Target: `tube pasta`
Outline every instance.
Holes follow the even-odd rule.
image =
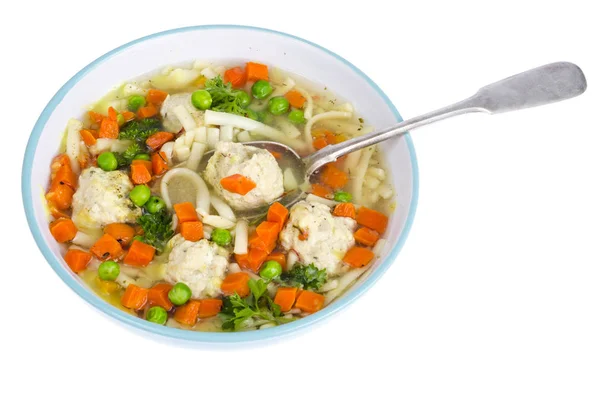
[[[210,198],[210,202],[212,206],[217,212],[220,216],[233,222],[237,221],[236,220],[236,216],[231,208],[226,202],[215,195],[211,193]]]
[[[73,172],[78,174],[80,170],[80,166],[78,160],[80,152],[80,148],[79,144],[80,140],[80,132],[83,127],[83,125],[81,121],[74,119],[69,119],[67,127],[66,152],[69,158]]]
[[[171,179],[176,176],[186,176],[191,180],[196,189],[196,209],[202,214],[200,215],[208,214],[210,209],[210,195],[205,182],[198,174],[191,170],[186,168],[175,168],[168,171],[163,177],[161,183],[161,195],[167,207],[171,210],[172,204],[169,195],[168,188],[168,184]]]
[[[324,294],[325,296],[325,305],[327,305],[345,291],[347,287],[360,277],[370,266],[366,266],[361,268],[351,270],[341,276],[337,280],[339,285],[334,289]]]
[[[233,141],[234,134],[233,130],[233,126],[230,125],[226,125],[221,127],[220,132],[220,141],[231,142]]]
[[[164,152],[166,158],[169,165],[172,165],[173,161],[173,151],[175,143],[173,141],[165,143],[161,148],[160,151]]]
[[[198,142],[193,142],[189,158],[187,160],[186,167],[193,171],[197,171],[199,165],[202,159],[206,149],[206,144]]]
[[[173,108],[173,112],[184,128],[188,132],[194,130],[198,127],[195,121],[191,115],[186,108],[182,105],[178,105]]]
[[[75,238],[73,238],[72,243],[85,248],[89,248],[95,243],[99,236],[87,234],[80,231],[79,230],[76,234]]]
[[[272,97],[285,95],[285,94],[295,87],[296,83],[295,82],[292,78],[288,77],[287,77],[284,82],[277,86],[273,91],[271,95]]]
[[[201,213],[202,217],[202,222],[206,224],[217,228],[228,229],[235,227],[235,223],[221,216],[215,215],[207,215],[209,214],[202,215]]]
[[[247,254],[248,250],[247,251],[248,243],[248,223],[244,220],[239,220],[236,224],[235,231],[235,235],[234,254]]]
[[[382,238],[378,240],[372,250],[375,255],[376,258],[379,258],[383,253],[383,249],[384,249],[387,242],[387,240]]]
[[[361,156],[357,166],[354,170],[353,175],[354,179],[352,183],[352,194],[354,198],[358,204],[362,204],[363,200],[362,193],[363,189],[362,189],[365,176],[369,163],[369,161],[375,149],[371,146],[361,150]]]
[[[207,131],[207,144],[209,149],[214,149],[216,145],[219,140],[219,132],[220,132],[219,128],[218,128],[211,127],[206,129]]]

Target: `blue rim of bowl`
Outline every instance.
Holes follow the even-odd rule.
[[[250,342],[281,337],[307,328],[336,313],[347,306],[372,287],[391,265],[398,255],[406,240],[414,220],[418,199],[419,182],[416,155],[413,143],[409,134],[404,135],[410,154],[412,173],[412,195],[407,218],[399,239],[386,258],[358,288],[344,295],[322,310],[316,313],[294,322],[262,330],[232,333],[224,332],[198,332],[157,325],[134,316],[111,305],[75,280],[65,267],[58,261],[44,241],[34,215],[31,181],[33,159],[40,136],[51,114],[67,93],[80,79],[97,66],[119,52],[138,43],[159,37],[183,32],[199,30],[226,29],[252,30],[279,35],[305,43],[334,57],[349,67],[370,85],[386,103],[398,121],[402,121],[399,112],[381,88],[362,71],[344,58],[325,48],[299,37],[285,33],[268,29],[241,25],[201,25],[173,29],[149,35],[132,41],[116,48],[93,61],[77,73],[58,90],[43,110],[33,129],[26,148],[22,172],[22,195],[28,224],[36,242],[43,255],[54,270],[67,285],[90,304],[105,314],[142,331],[181,341],[197,342],[213,344]]]

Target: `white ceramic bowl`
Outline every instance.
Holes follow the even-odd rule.
[[[31,134],[25,154],[22,175],[22,191],[25,209],[30,228],[41,251],[51,266],[67,285],[90,304],[109,316],[143,332],[181,341],[215,343],[246,342],[282,336],[308,327],[330,316],[352,302],[376,282],[393,262],[407,237],[416,209],[418,186],[417,165],[413,146],[409,135],[381,145],[389,161],[393,184],[397,194],[397,208],[391,217],[386,237],[388,242],[381,259],[373,264],[368,276],[363,278],[341,297],[322,310],[301,320],[269,329],[237,333],[213,333],[188,331],[156,325],[128,314],[108,304],[87,287],[68,267],[60,254],[60,248],[49,233],[48,218],[43,206],[43,193],[48,183],[51,159],[55,156],[68,118],[83,116],[85,105],[95,101],[118,83],[138,76],[160,67],[195,60],[253,60],[263,62],[304,76],[311,81],[325,85],[337,95],[351,102],[368,123],[376,128],[388,126],[401,120],[399,113],[381,89],[359,69],[334,53],[308,41],[282,33],[253,27],[219,25],[189,27],[158,33],[128,43],[102,56],[81,70],[62,87],[50,101],[40,116]]]

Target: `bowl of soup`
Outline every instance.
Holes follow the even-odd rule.
[[[162,32],[130,42],[98,58],[70,79],[49,102],[33,129],[25,154],[22,183],[24,205],[32,234],[47,261],[66,284],[96,309],[143,333],[184,341],[213,343],[246,342],[277,337],[309,327],[343,309],[373,285],[393,263],[408,234],[416,208],[418,185],[416,155],[409,135],[352,153],[322,167],[310,180],[305,180],[284,152],[255,142],[284,143],[302,156],[401,121],[399,113],[381,89],[359,69],[336,54],[306,40],[275,31],[243,26],[198,26]],[[282,205],[286,196],[300,190],[303,198],[290,206]],[[265,209],[261,216],[248,217],[243,215],[256,208]]]

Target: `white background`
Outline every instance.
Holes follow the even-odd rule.
[[[445,1],[363,2],[252,1],[128,2],[12,2],[0,16],[2,140],[2,262],[0,363],[2,395],[119,395],[244,395],[567,396],[596,396],[600,394],[600,172],[598,23],[590,1]],[[28,230],[22,208],[20,189],[20,168],[27,138],[42,108],[65,81],[91,61],[114,47],[147,34],[180,26],[218,23],[259,25],[297,35],[327,47],[357,65],[383,88],[406,119],[467,96],[484,84],[547,62],[566,60],[579,64],[588,76],[589,89],[582,97],[552,106],[499,116],[467,115],[413,133],[420,169],[420,198],[414,227],[396,263],[373,289],[343,313],[306,334],[250,349],[214,350],[176,347],[141,337],[106,319],[70,291],[45,262]]]

